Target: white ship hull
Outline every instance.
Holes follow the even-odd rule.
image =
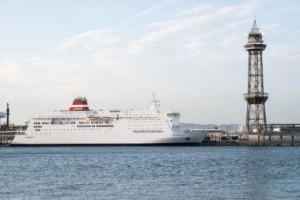
[[[106,133],[102,134],[96,133],[78,133],[74,134],[74,133],[59,134],[55,133],[47,135],[34,136],[22,135],[16,135],[14,141],[13,139],[12,145],[17,146],[36,146],[34,145],[40,146],[47,145],[45,146],[58,145],[115,145],[196,145],[201,143],[206,135],[206,133],[198,132],[193,133],[173,135],[161,134],[160,133],[148,135],[124,134],[116,134]]]

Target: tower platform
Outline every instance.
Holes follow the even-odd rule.
[[[244,93],[244,99],[248,102],[246,103],[253,104],[261,104],[266,102],[269,96],[269,94],[268,93],[260,94],[250,94],[246,93],[245,95]]]

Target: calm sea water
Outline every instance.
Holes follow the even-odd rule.
[[[32,148],[0,148],[0,199],[86,199],[200,199],[300,199],[300,147],[294,147],[57,147],[41,148],[36,147]]]

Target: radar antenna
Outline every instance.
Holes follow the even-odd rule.
[[[152,105],[150,109],[152,111],[159,113],[158,107],[160,106],[159,101],[156,97],[156,93],[154,90],[152,93],[153,100],[151,101],[152,103]]]

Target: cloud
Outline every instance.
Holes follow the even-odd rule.
[[[202,13],[211,11],[215,8],[212,5],[208,4],[203,4],[203,5],[196,7],[192,9],[186,10],[181,11],[174,15],[177,16],[184,16],[189,15],[202,14]]]
[[[169,3],[173,1],[174,0],[166,0],[162,2],[153,6],[142,11],[136,14],[135,17],[139,17],[143,15],[146,15],[147,14],[155,11]]]
[[[18,65],[17,61],[13,60],[14,59],[7,58],[3,59],[3,57],[0,61],[1,65],[0,72],[0,78],[1,82],[6,81],[8,80],[17,78],[20,73],[19,68],[18,70]]]
[[[139,54],[144,51],[150,48],[151,49],[166,43],[167,44],[174,42],[177,38],[181,38],[181,40],[188,39],[198,34],[203,34],[207,33],[214,31],[218,27],[217,29],[226,28],[232,28],[226,25],[226,20],[229,21],[230,19],[243,18],[252,14],[261,4],[261,0],[255,0],[257,1],[252,1],[241,4],[221,7],[219,8],[211,9],[209,13],[202,14],[204,13],[200,12],[207,8],[213,8],[209,5],[204,5],[192,9],[184,10],[179,12],[174,16],[181,16],[176,18],[148,24],[147,26],[155,30],[149,32],[139,39],[133,42],[129,45],[128,52],[132,54]],[[194,14],[192,16],[189,14]]]
[[[266,24],[263,26],[262,33],[265,38],[265,36],[269,37],[273,37],[271,36],[277,34],[274,32],[283,32],[286,30],[282,30],[280,27],[280,24],[276,22],[277,23],[272,23]]]
[[[234,34],[232,35],[231,35],[223,39],[220,45],[220,46],[222,49],[226,49],[230,47],[231,46],[233,45],[231,44],[241,40],[241,36],[238,34]]]
[[[107,46],[113,44],[114,44],[120,40],[120,38],[116,36],[115,30],[111,29],[99,29],[101,30],[96,30],[83,33],[79,34],[67,39],[58,47],[58,51],[63,52],[64,52],[72,48],[79,47],[90,48],[94,47]]]

